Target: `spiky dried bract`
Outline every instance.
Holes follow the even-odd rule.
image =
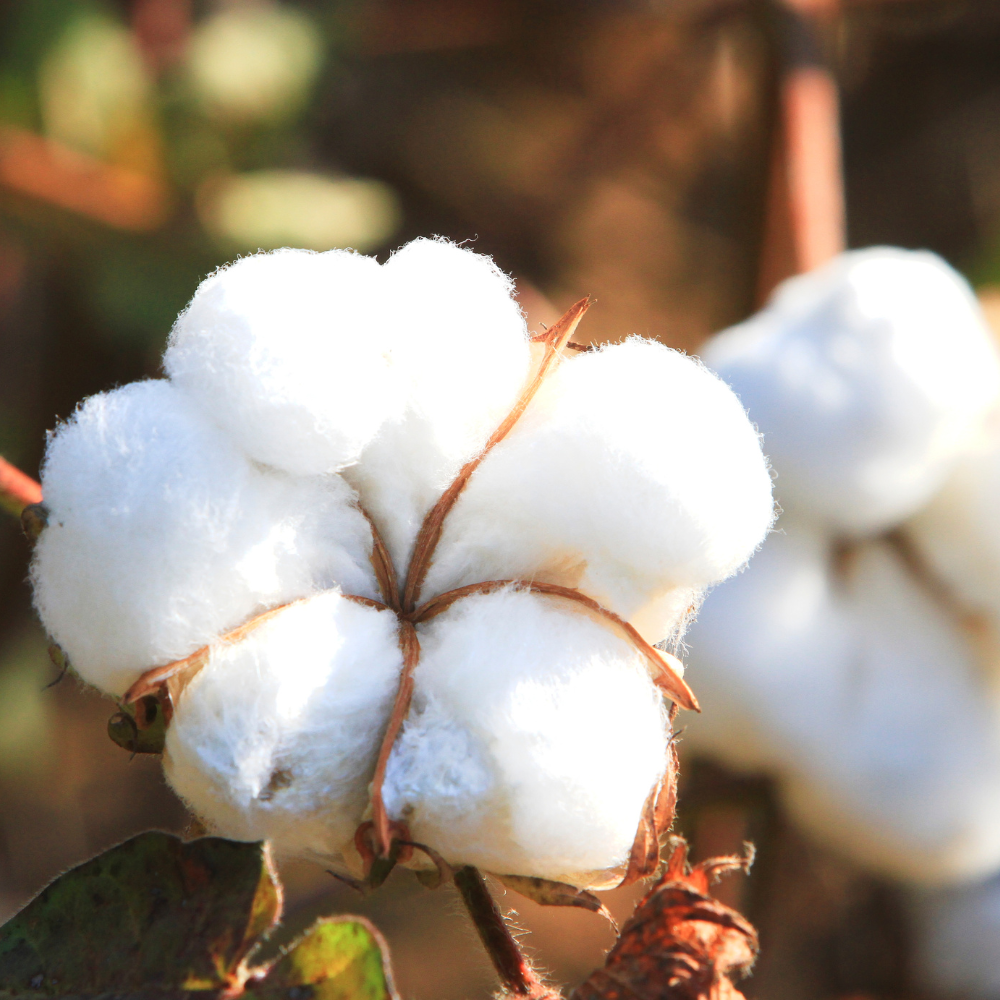
[[[676,661],[646,643],[677,633],[703,588],[739,568],[771,524],[770,482],[756,435],[731,392],[695,362],[657,345],[634,340],[592,355],[563,356],[562,345],[587,307],[581,301],[533,348],[507,277],[488,259],[443,241],[419,239],[380,264],[347,252],[282,251],[243,259],[207,279],[177,323],[165,359],[170,381],[137,384],[87,401],[51,441],[45,473],[52,518],[40,537],[33,573],[42,617],[87,680],[132,700],[160,698],[169,720],[165,760],[168,779],[208,826],[229,837],[271,838],[279,851],[386,867],[393,840],[414,839],[451,862],[587,887],[621,882],[657,788],[672,787],[673,756],[663,694],[694,708]],[[462,580],[486,586],[448,594]]]
[[[706,363],[732,386],[764,434],[765,450],[780,475],[777,488],[779,503],[807,510],[836,530],[857,535],[877,532],[915,512],[942,484],[967,442],[968,435],[1000,395],[1000,368],[990,334],[969,285],[941,259],[929,253],[877,248],[842,254],[826,267],[784,283],[764,311],[712,340],[702,353]]]

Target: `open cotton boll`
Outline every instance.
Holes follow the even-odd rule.
[[[50,440],[41,478],[50,520],[36,545],[32,570],[36,606],[43,622],[85,680],[113,694],[120,694],[146,669],[184,657],[263,609],[338,583],[352,592],[375,597],[375,584],[369,560],[372,536],[348,486],[337,476],[298,478],[255,466],[179,390],[166,381],[146,381],[88,398]]]
[[[702,588],[737,571],[760,543],[772,521],[771,482],[756,434],[733,392],[699,363],[658,343],[636,339],[566,360],[542,388],[510,435],[491,452],[474,474],[450,515],[424,588],[424,597],[482,579],[533,578],[577,588],[634,624],[653,643],[675,631]]]
[[[466,461],[477,454],[513,405],[526,380],[530,363],[530,350],[525,321],[512,295],[513,283],[487,257],[442,240],[417,239],[396,252],[382,268],[391,326],[387,333],[404,403],[401,414],[388,421],[362,454],[360,462],[345,473],[378,524],[397,566],[406,566],[423,518]]]
[[[932,570],[968,610],[989,615],[995,626],[1000,624],[1000,433],[994,432],[992,440],[985,439],[981,445],[964,456],[943,489],[920,511],[904,525],[904,529]]]
[[[294,474],[312,474],[336,471],[353,462],[396,407],[399,393],[383,331],[384,282],[377,260],[339,249],[321,253],[288,249],[243,258],[205,279],[175,325],[163,360],[167,372],[252,458]]]
[[[859,535],[878,532],[915,512],[940,487],[976,425],[1000,395],[1000,366],[986,323],[967,283],[940,259],[930,253],[879,248],[842,254],[826,267],[783,283],[766,309],[744,323],[712,338],[701,355],[735,390],[764,435],[764,446],[780,476],[776,485],[779,500],[809,511],[838,531]]]
[[[831,571],[831,545],[823,531],[806,521],[786,514],[744,572],[710,592],[686,638],[686,673],[697,690],[702,712],[685,720],[685,734],[680,749],[709,754],[740,773],[783,769],[800,755],[802,746],[814,742],[821,746],[836,744],[845,676],[856,659],[855,625]]]
[[[410,714],[390,759],[384,792],[389,815],[406,821],[415,840],[431,844],[451,862],[473,864],[494,873],[539,876],[586,886],[619,881],[629,854],[647,797],[666,770],[668,729],[663,701],[649,674],[644,658],[627,642],[568,602],[508,588],[495,593],[467,598],[420,628],[421,660],[414,673],[415,691]]]
[[[167,736],[164,764],[169,783],[200,818],[219,833],[240,840],[269,839],[281,853],[332,857],[352,838],[368,803],[368,788],[402,668],[395,615],[350,601],[336,592],[327,592],[286,608],[240,642],[214,648],[209,661],[181,694]]]
[[[986,880],[943,888],[910,892],[908,913],[913,942],[912,952],[915,973],[924,988],[938,995],[960,997],[964,1000],[993,1000],[1000,995],[1000,964],[997,960],[996,945],[1000,937],[1000,874]]]
[[[841,696],[825,704],[817,700],[812,712],[828,714],[837,719],[831,738],[801,747],[787,773],[785,795],[790,814],[804,827],[870,868],[923,885],[982,876],[1000,866],[1000,737],[996,698],[985,687],[956,624],[913,579],[899,555],[888,544],[871,542],[858,547],[848,572],[847,595],[857,621],[858,659],[843,670]]]

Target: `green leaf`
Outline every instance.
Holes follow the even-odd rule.
[[[396,995],[387,958],[388,951],[380,934],[369,922],[359,917],[321,918],[273,965],[265,978],[250,985],[251,995],[260,1000],[394,1000]]]
[[[0,930],[0,997],[46,997],[108,993],[152,996],[191,990],[217,990],[239,984],[245,974],[244,960],[280,917],[280,889],[266,846],[209,838],[186,843],[167,833],[151,832],[140,835],[61,876]]]

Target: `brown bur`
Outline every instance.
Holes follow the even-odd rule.
[[[759,950],[756,932],[746,919],[708,894],[710,884],[727,871],[748,868],[753,856],[742,859],[734,857],[714,858],[690,867],[687,862],[687,845],[681,838],[673,838],[673,850],[664,874],[639,904],[608,956],[605,967],[596,971],[572,993],[571,1000],[743,1000],[743,995],[733,984],[732,977],[747,974]]]

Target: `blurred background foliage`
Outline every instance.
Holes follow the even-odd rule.
[[[0,452],[35,476],[46,431],[88,394],[158,372],[158,357],[173,319],[206,273],[241,253],[277,246],[350,247],[382,257],[410,237],[438,233],[466,241],[516,275],[531,322],[537,324],[585,293],[597,297],[586,330],[593,341],[639,332],[691,351],[710,333],[747,315],[760,302],[760,255],[785,13],[775,0],[231,0],[3,0],[0,4]],[[826,19],[825,53],[840,82],[849,243],[934,248],[983,286],[1000,282],[1000,4],[990,0],[846,0]],[[57,684],[25,583],[28,548],[12,521],[0,521],[0,919],[14,911],[56,872],[141,829],[182,829],[187,818],[149,758],[131,759],[104,735],[111,705],[69,679]],[[921,992],[907,977],[907,931],[890,887],[801,839],[775,809],[766,782],[739,781],[697,761],[686,766],[681,822],[700,856],[734,848],[747,835],[763,848],[756,876],[724,890],[761,925],[765,951],[747,995],[774,998],[903,997]],[[414,999],[484,996],[492,986],[486,962],[446,892],[429,893],[399,875],[372,900],[356,900],[318,869],[288,865],[290,923],[301,927],[316,913],[347,909],[371,915],[391,940],[403,994]],[[545,912],[519,899],[518,907],[545,961],[564,982],[581,979],[612,941],[611,932],[588,913]],[[624,917],[636,892],[612,893],[611,909]]]

